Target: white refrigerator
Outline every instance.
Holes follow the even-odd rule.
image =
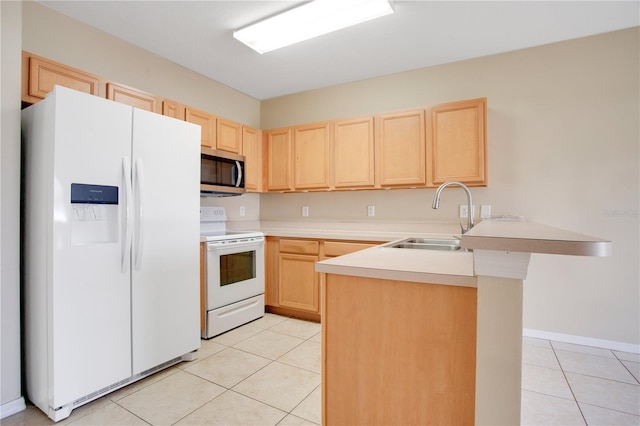
[[[23,110],[23,258],[24,342],[26,389],[28,398],[54,421],[66,418],[74,408],[182,360],[192,359],[200,344],[199,236],[200,130],[199,126],[57,86],[45,99]]]

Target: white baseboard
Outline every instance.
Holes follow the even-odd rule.
[[[629,353],[640,354],[640,345],[621,342],[613,341],[559,333],[523,328],[523,337],[529,337],[581,345],[601,348]]]
[[[4,404],[0,406],[0,419],[3,419],[26,409],[25,401],[23,397],[19,397],[21,398],[9,402]]]

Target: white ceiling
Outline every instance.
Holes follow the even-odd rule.
[[[305,2],[298,1],[59,1],[39,1],[44,5],[113,35],[260,100],[331,85],[561,41],[640,25],[640,1],[394,1],[394,14],[262,55],[255,52],[233,38],[232,31]]]

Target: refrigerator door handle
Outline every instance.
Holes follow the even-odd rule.
[[[130,253],[132,238],[131,215],[132,191],[131,177],[130,174],[131,166],[128,157],[122,157],[122,168],[125,193],[125,221],[124,225],[125,229],[125,234],[122,245],[121,268],[121,272],[127,272],[129,268]]]
[[[136,239],[135,262],[135,269],[140,270],[142,263],[144,243],[144,227],[143,223],[144,205],[143,201],[144,199],[143,192],[144,194],[144,173],[142,159],[136,159],[135,168],[135,175],[137,198],[137,214]]]

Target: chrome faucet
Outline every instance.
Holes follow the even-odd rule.
[[[455,185],[459,186],[464,189],[467,195],[468,207],[468,220],[466,230],[460,223],[461,229],[463,234],[469,231],[474,226],[473,215],[473,205],[471,192],[467,186],[460,182],[454,181],[448,181],[439,186],[435,193],[434,200],[432,206],[433,209],[439,209],[440,195],[443,189],[451,185]]]

